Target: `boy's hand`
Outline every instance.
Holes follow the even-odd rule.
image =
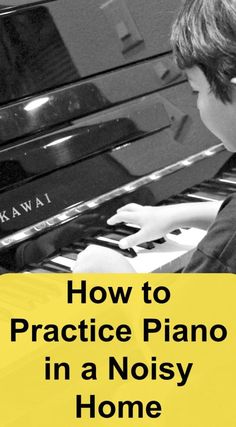
[[[95,245],[90,245],[83,251],[78,255],[73,271],[74,273],[78,272],[85,273],[134,273],[134,270],[127,259],[116,251],[103,247]]]
[[[107,223],[110,225],[114,225],[122,222],[134,224],[140,227],[140,230],[134,234],[123,239],[119,243],[120,248],[125,249],[139,244],[157,239],[162,237],[170,231],[171,231],[170,220],[170,211],[174,212],[173,211],[172,206],[163,206],[159,207],[143,206],[133,203],[125,206],[117,210],[117,212],[115,215],[108,219]]]

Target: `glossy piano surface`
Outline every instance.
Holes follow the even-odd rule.
[[[43,9],[48,17],[43,36],[52,28],[58,28],[66,49],[69,53],[80,75],[84,76],[97,73],[145,58],[153,56],[170,50],[168,33],[173,17],[181,2],[177,0],[168,0],[158,2],[151,0],[147,4],[141,0],[130,0],[126,2],[122,0],[114,0],[109,2],[102,0],[79,0],[32,0],[4,1],[0,13],[2,17],[15,17],[12,21],[17,29],[24,29],[24,38],[26,45],[38,41],[39,28],[32,29],[31,18],[27,21],[27,17],[39,17]],[[116,17],[125,23],[127,28],[130,32],[127,36],[130,40],[130,48],[124,52],[124,39],[116,22]],[[133,36],[135,31],[140,34],[140,43],[136,44]],[[93,63],[88,55],[94,54]],[[134,24],[135,28],[130,28],[129,21]],[[28,22],[29,28],[21,27]],[[6,13],[7,9],[13,13]],[[26,36],[31,36],[31,40]]]
[[[78,118],[86,116],[97,111],[102,111],[114,106],[122,103],[167,87],[175,83],[179,83],[185,80],[184,75],[180,73],[173,64],[170,55],[166,55],[161,59],[156,59],[144,62],[135,66],[131,66],[99,76],[87,79],[85,81],[62,86],[54,90],[48,91],[44,94],[23,98],[22,100],[5,105],[0,108],[0,118],[1,122],[0,135],[0,144],[4,144],[9,141],[25,136],[44,131],[57,128],[62,124],[69,124]],[[169,71],[163,79],[160,78],[156,69],[160,64],[165,65]],[[9,93],[7,101],[11,100],[11,96]]]
[[[120,206],[131,201],[154,205],[213,177],[229,157],[218,140],[211,136],[201,123],[195,105],[195,100],[184,75],[172,62],[169,41],[170,26],[180,2],[175,0],[128,0],[96,0],[2,0],[0,7],[0,264],[11,271],[20,271],[30,264],[40,262],[76,241],[92,238],[106,228],[106,218]],[[206,195],[208,189],[196,187],[191,197]]]
[[[10,147],[4,148],[0,151],[2,168],[0,172],[1,181],[0,188],[1,189],[14,184],[19,184],[26,180],[51,172],[57,169],[71,164],[106,150],[110,150],[118,146],[121,147],[125,144],[161,131],[171,126],[169,117],[161,100],[157,97],[150,96],[143,99],[137,104],[136,102],[129,103],[121,108],[116,108],[86,121],[81,121],[67,126],[62,129],[23,141],[19,144],[14,144]],[[12,169],[12,174],[7,174],[4,169],[4,166]],[[22,176],[21,180],[19,173],[21,169]],[[14,172],[15,168],[18,174]]]
[[[20,9],[18,8],[24,8],[25,6],[29,7],[33,5],[45,4],[50,2],[51,1],[58,1],[56,0],[1,0],[0,9],[0,13],[1,13],[10,11],[13,12]]]
[[[155,158],[159,153],[159,148],[151,136],[109,151],[92,156],[80,162],[72,163],[66,167],[62,167],[48,174],[36,177],[36,179],[24,182],[26,178],[23,174],[23,183],[19,181],[16,187],[8,188],[1,193],[0,228],[1,237],[51,217],[68,209],[72,206],[83,203],[107,193],[112,192],[111,198],[124,193],[130,193],[130,200],[132,196],[132,192],[141,187],[149,187],[148,193],[153,196],[155,203],[173,194],[174,190],[172,186],[161,191],[161,184],[164,184],[164,177],[172,175],[173,183],[175,179],[173,173],[182,169],[188,169],[179,154],[179,161],[172,165],[166,167],[168,172],[161,173],[161,181],[159,178],[159,170],[156,166]],[[2,164],[2,169],[5,174],[15,172],[15,178],[22,179],[22,171],[16,164],[13,169],[10,161]],[[216,146],[216,152],[220,151],[217,157],[218,163],[226,155],[221,146]],[[214,172],[217,163],[207,157],[208,169],[208,177],[210,166]],[[196,155],[196,159],[204,160],[206,150]],[[185,171],[185,180],[184,184],[180,182],[180,188],[186,188],[188,171]],[[194,178],[193,167],[188,178]],[[160,181],[160,185],[156,186],[156,181]],[[200,173],[198,167],[195,173]]]
[[[103,6],[106,2],[99,0],[95,2],[91,0],[53,0],[51,1],[28,1],[13,2],[0,8],[0,50],[2,59],[0,69],[1,89],[0,94],[1,102],[5,102],[47,90],[60,85],[76,81],[82,78],[156,55],[170,50],[167,33],[171,23],[174,10],[178,9],[178,1],[166,0],[161,6],[163,10],[161,15],[155,5],[155,0],[149,0],[148,4],[140,0],[130,0],[127,9],[127,14],[132,15],[143,36],[143,41],[140,46],[135,46],[123,55],[122,46],[122,41],[117,33],[117,28],[113,21],[109,19]],[[123,8],[123,1],[112,1],[110,5],[117,4],[119,16],[119,7]],[[158,46],[155,41],[155,35],[158,31]],[[155,16],[152,11],[156,11]],[[144,24],[148,21],[149,25]]]

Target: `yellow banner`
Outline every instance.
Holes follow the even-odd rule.
[[[135,426],[155,427],[235,427],[236,339],[236,276],[220,274],[126,274],[101,275],[83,274],[48,274],[42,275],[17,274],[0,276],[0,379],[1,427],[78,427]]]

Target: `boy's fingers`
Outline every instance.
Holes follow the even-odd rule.
[[[120,240],[119,243],[119,247],[122,249],[126,249],[131,247],[136,246],[146,241],[145,234],[142,230],[141,230],[136,233],[125,238]]]
[[[137,220],[137,215],[133,212],[118,212],[118,213],[111,217],[107,220],[108,225],[112,225],[123,222],[129,223],[127,222],[133,223],[135,224]]]
[[[135,211],[141,208],[142,206],[138,204],[134,203],[129,203],[131,204],[128,204],[118,209],[117,208],[117,212],[128,211]]]

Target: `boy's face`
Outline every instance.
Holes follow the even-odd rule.
[[[236,152],[236,90],[232,95],[232,102],[225,104],[219,99],[215,97],[205,76],[199,67],[194,67],[185,71],[192,89],[197,93],[197,106],[199,110],[201,119],[207,128],[220,139],[229,151]]]

